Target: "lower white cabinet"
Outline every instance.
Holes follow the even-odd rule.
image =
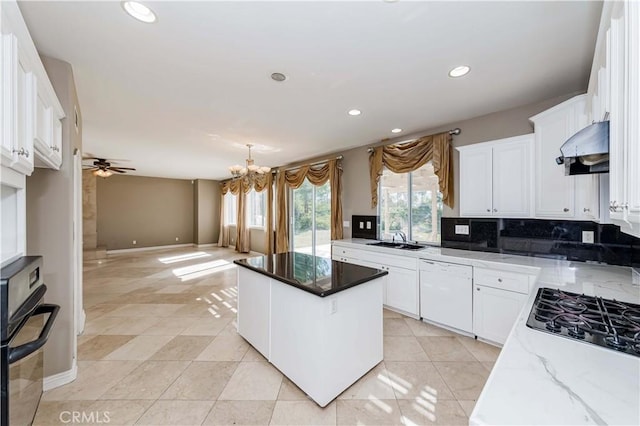
[[[504,344],[521,310],[527,299],[530,287],[531,277],[528,275],[482,268],[474,268],[473,305],[473,333],[479,338],[500,344]]]
[[[332,259],[367,267],[388,271],[384,288],[384,297],[383,302],[385,306],[393,310],[397,310],[419,319],[419,290],[417,266],[417,259],[412,257],[406,257],[398,255],[389,255],[385,253],[369,251],[365,249],[356,249],[349,247],[345,247],[334,244],[332,248]]]

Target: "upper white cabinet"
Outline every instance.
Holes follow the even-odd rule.
[[[40,59],[16,2],[4,1],[2,5],[2,38],[0,54],[1,58],[1,82],[0,101],[2,116],[0,120],[2,140],[1,153],[2,166],[9,168],[24,175],[31,175],[34,166],[59,168],[62,162],[61,138],[61,121],[64,117],[64,113]]]
[[[460,212],[461,216],[474,216],[527,217],[531,216],[531,167],[533,135],[525,135],[456,148],[460,151]]]
[[[599,218],[599,179],[597,175],[565,176],[565,166],[556,164],[556,158],[561,155],[560,148],[569,138],[588,124],[588,118],[585,111],[586,107],[586,95],[580,95],[566,101],[529,119],[534,123],[535,135],[535,153],[534,216],[541,218],[595,220]]]
[[[29,71],[29,67],[18,48],[18,38],[13,34],[2,34],[2,160],[2,165],[11,168],[20,173],[27,175],[32,173],[34,164],[33,159],[33,133],[34,97],[35,75]]]
[[[622,231],[640,237],[640,59],[640,4],[635,1],[604,2],[602,17],[589,85],[588,93],[593,120],[599,120],[609,111],[610,127],[610,162],[608,207],[611,222],[620,226]]]

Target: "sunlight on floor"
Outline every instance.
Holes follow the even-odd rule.
[[[393,411],[392,407],[386,403],[373,396],[370,396],[367,404],[365,404],[365,408],[373,413],[374,413],[378,410],[381,410],[388,414],[392,413]]]
[[[236,265],[230,262],[223,260],[214,260],[216,261],[207,262],[189,266],[175,269],[171,272],[183,282],[211,275],[229,269],[236,268]]]
[[[196,252],[179,255],[161,258],[158,258],[159,261],[164,264],[169,264],[195,259],[206,257],[211,257],[211,255],[207,253],[199,251],[201,252]]]
[[[410,383],[392,373],[388,372],[389,377],[385,377],[384,375],[378,375],[378,379],[384,383],[390,385],[394,389],[404,394],[408,394],[408,389],[412,387]]]

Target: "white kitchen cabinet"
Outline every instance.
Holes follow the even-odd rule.
[[[480,338],[499,344],[504,344],[527,298],[527,294],[524,294],[476,285],[473,297],[473,330],[475,335]]]
[[[617,9],[613,12],[609,30],[606,39],[606,58],[609,71],[610,110],[610,163],[609,208],[611,221],[620,226],[622,231],[640,237],[640,126],[639,122],[640,112],[640,30],[640,4],[630,1],[619,4]]]
[[[579,95],[530,118],[534,124],[535,132],[535,156],[534,215],[538,218],[573,219],[592,219],[593,213],[597,208],[598,192],[598,184],[592,185],[593,176],[585,177],[565,176],[565,165],[558,165],[555,160],[561,155],[560,148],[568,139],[588,124],[586,112],[586,95]]]
[[[415,318],[419,318],[419,288],[417,266],[417,259],[412,257],[406,257],[399,255],[383,253],[378,251],[371,251],[364,249],[356,249],[349,247],[344,247],[334,243],[332,247],[332,259],[344,262],[387,271],[383,294],[383,303],[388,308],[399,311]],[[394,249],[387,249],[391,251],[399,251]]]
[[[506,271],[474,267],[473,276],[474,285],[473,298],[473,333],[479,338],[500,344],[504,343],[519,314],[527,299],[534,278],[530,275]]]
[[[62,127],[58,115],[54,113],[54,108],[48,98],[46,91],[39,84],[35,86],[36,91],[35,126],[34,136],[35,164],[38,167],[47,167],[56,169],[60,168],[62,161],[61,131]]]
[[[1,165],[7,170],[11,169],[23,175],[31,175],[34,166],[59,169],[62,161],[62,130],[61,121],[64,117],[64,112],[52,86],[16,2],[3,2],[1,18],[2,38],[0,49],[0,87],[0,127],[1,142],[0,147]]]
[[[36,76],[30,70],[27,62],[19,49],[18,38],[13,34],[2,34],[2,144],[1,157],[2,165],[10,168],[22,174],[28,175],[32,173],[34,165],[33,158],[33,139],[35,99],[34,89]]]
[[[524,135],[469,146],[459,147],[460,155],[460,210],[461,216],[471,217],[486,216],[511,217],[530,217],[531,213],[530,205],[531,191],[531,163],[533,139],[533,135]]]

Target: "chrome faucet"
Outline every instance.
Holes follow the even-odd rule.
[[[407,242],[407,238],[406,234],[402,231],[396,231],[392,238],[392,241],[395,242],[395,236],[398,235],[401,237],[403,242],[405,243]]]

